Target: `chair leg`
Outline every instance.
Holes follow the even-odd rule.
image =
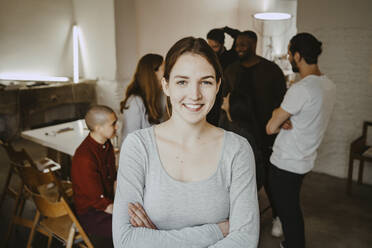
[[[349,163],[348,175],[347,188],[347,192],[350,196],[351,194],[352,183],[353,171],[353,162],[354,162],[352,157],[351,156],[350,154]]]
[[[34,236],[36,228],[39,222],[40,216],[40,212],[38,211],[36,211],[36,213],[33,223],[33,225],[30,232],[29,237],[27,244],[27,248],[31,248],[32,243]]]
[[[50,248],[51,246],[53,236],[54,235],[50,234],[48,236],[48,242],[47,247]]]
[[[17,210],[17,216],[22,216],[26,202],[26,198],[22,197],[18,207]]]
[[[6,247],[8,242],[9,242],[14,226],[15,221],[18,216],[17,214],[19,207],[20,203],[21,205],[23,200],[24,202],[23,196],[22,198],[23,192],[23,184],[21,190],[18,194],[16,198],[16,199],[12,215],[8,228],[8,230],[5,239],[5,243],[4,247]]]
[[[364,164],[364,160],[360,160],[359,168],[358,179],[358,184],[362,184],[363,178]]]
[[[3,191],[1,195],[0,202],[0,209],[1,209],[3,202],[5,199],[5,197],[8,191],[9,186],[13,172],[13,168],[14,166],[15,165],[11,164],[9,169],[5,184],[5,185],[3,189]]]
[[[70,228],[70,229],[67,242],[66,247],[67,248],[71,248],[73,244],[75,233],[75,228],[73,223]]]

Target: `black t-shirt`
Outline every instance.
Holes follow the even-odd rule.
[[[274,109],[279,107],[282,101],[286,91],[285,79],[282,70],[274,63],[264,58],[259,57],[259,62],[253,66],[247,67],[242,66],[239,61],[232,64],[225,71],[225,80],[223,87],[223,94],[226,95],[230,92],[230,102],[233,95],[236,94],[244,95],[244,104],[251,106],[245,111],[241,111],[240,115],[246,115],[255,120],[257,128],[246,127],[250,132],[251,130],[258,146],[266,153],[273,145],[276,135],[266,135],[266,126],[271,116]],[[219,123],[222,128],[227,124],[226,115],[222,112]],[[250,121],[245,122],[250,124]]]
[[[253,114],[258,126],[258,131],[252,134],[255,138],[257,143],[266,147],[271,147],[273,144],[275,139],[275,135],[266,135],[266,126],[272,115],[273,110],[279,107],[282,101],[286,91],[285,79],[282,70],[274,63],[262,58],[260,62],[250,67],[241,66],[237,82],[235,82],[233,91],[245,92],[246,96],[246,100],[248,105],[252,106],[251,112]],[[262,139],[262,142],[258,141]]]

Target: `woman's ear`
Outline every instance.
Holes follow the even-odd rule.
[[[164,77],[161,79],[162,87],[163,91],[166,96],[169,96],[169,84]]]

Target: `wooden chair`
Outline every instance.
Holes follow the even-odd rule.
[[[363,125],[363,129],[362,136],[359,137],[351,143],[350,147],[349,162],[348,175],[347,188],[347,192],[350,196],[351,194],[352,186],[353,170],[354,160],[358,160],[360,161],[359,165],[358,176],[357,184],[362,184],[363,178],[364,163],[365,161],[370,162],[372,162],[372,157],[366,155],[365,152],[371,147],[366,144],[367,139],[367,135],[368,127],[372,126],[372,122],[368,121],[364,121]]]
[[[3,147],[7,154],[9,158],[10,162],[10,166],[5,183],[0,202],[0,209],[2,205],[5,198],[8,194],[15,197],[15,202],[14,207],[12,210],[11,217],[3,244],[5,248],[7,246],[14,229],[14,226],[17,225],[23,226],[31,229],[33,225],[33,220],[22,217],[23,212],[25,203],[29,196],[24,190],[24,178],[21,177],[20,172],[23,168],[28,174],[32,175],[36,170],[38,177],[37,177],[39,181],[45,184],[49,183],[54,182],[54,178],[48,174],[41,176],[44,173],[39,173],[36,165],[32,159],[24,149],[22,149],[19,151],[15,150],[11,144],[7,142],[0,141],[1,146]],[[12,188],[11,184],[12,178],[15,176],[19,177],[21,183],[17,189]],[[69,195],[73,195],[72,194],[71,186],[65,186],[67,190]],[[38,229],[38,231],[46,235],[48,234],[44,230]],[[40,183],[39,182],[35,182],[34,184]],[[31,184],[33,183],[29,182],[27,182]]]
[[[20,190],[19,189],[17,190],[11,187],[11,181],[13,176],[15,175],[19,176],[18,169],[18,167],[29,166],[30,166],[37,169],[38,168],[36,164],[33,160],[25,150],[26,149],[22,149],[19,151],[15,150],[11,144],[11,143],[0,140],[0,144],[4,149],[6,152],[8,156],[10,161],[10,165],[8,173],[5,181],[5,185],[2,192],[0,200],[0,210],[7,194],[9,194],[14,197],[18,196]],[[53,167],[51,165],[49,168]]]
[[[69,199],[65,192],[66,190],[63,182],[56,177],[53,172],[47,174],[53,178],[53,185],[45,181],[43,182],[40,178],[40,172],[32,168],[24,168],[21,172],[22,178],[24,178],[25,187],[27,191],[32,197],[37,208],[37,210],[28,240],[27,247],[31,247],[34,235],[36,230],[40,229],[44,230],[49,238],[48,243],[48,248],[51,245],[52,237],[54,237],[66,244],[66,247],[71,247],[75,243],[81,243],[80,246],[94,247],[86,234],[68,203]],[[54,194],[44,188],[53,188],[57,189]],[[47,196],[44,192],[48,192]],[[33,172],[29,173],[31,169]]]
[[[20,150],[21,151],[16,151],[10,143],[3,141],[0,140],[0,144],[4,149],[6,152],[8,156],[10,161],[10,165],[7,176],[5,181],[5,185],[2,192],[0,200],[0,210],[7,194],[9,194],[14,197],[18,197],[19,191],[11,187],[11,180],[14,175],[18,175],[17,167],[21,166],[25,166],[26,164],[35,168],[36,168],[36,166],[33,161],[24,149]]]
[[[10,195],[15,198],[15,202],[14,207],[12,210],[10,222],[8,228],[3,245],[6,247],[8,243],[15,225],[20,225],[28,228],[32,228],[32,220],[28,219],[22,217],[24,207],[27,196],[24,192],[23,187],[23,181],[22,181],[17,189],[12,188],[11,183],[13,177],[15,176],[19,177],[19,169],[28,166],[33,168],[37,168],[33,161],[24,149],[19,151],[15,150],[11,144],[6,142],[0,141],[1,146],[3,147],[7,154],[10,160],[10,167],[6,178],[5,183],[1,197],[0,202],[0,208],[1,208],[6,196]]]

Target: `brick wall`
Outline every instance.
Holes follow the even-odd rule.
[[[371,76],[372,54],[372,15],[364,15],[368,9],[372,9],[372,2],[359,0],[355,6],[349,6],[348,0],[332,1],[322,1],[318,0],[310,1],[299,0],[297,20],[298,20],[298,32],[311,32],[323,42],[323,53],[320,59],[320,66],[323,73],[327,74],[330,79],[334,81],[337,86],[337,97],[334,111],[322,144],[319,149],[317,161],[314,171],[322,172],[339,177],[347,177],[349,149],[350,142],[362,134],[362,121],[367,120],[372,120],[372,80]],[[372,164],[365,164],[364,179],[366,183],[372,184]],[[313,12],[317,10],[320,18],[315,18]],[[368,131],[372,137],[372,130]],[[356,178],[356,170],[353,177]]]

